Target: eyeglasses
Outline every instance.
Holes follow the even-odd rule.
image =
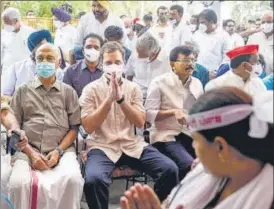
[[[187,64],[193,63],[197,60],[193,59],[183,59],[181,60],[176,60],[175,62]]]
[[[51,62],[52,63],[56,61],[55,57],[50,55],[49,56],[45,56],[45,57],[40,55],[36,57],[36,61],[39,62],[43,62],[45,59],[47,62]]]

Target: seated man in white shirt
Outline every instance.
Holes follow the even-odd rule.
[[[92,12],[90,13],[85,14],[81,19],[77,31],[76,45],[82,45],[84,37],[91,33],[94,33],[100,36],[104,39],[105,39],[104,34],[104,32],[107,27],[112,25],[117,26],[122,28],[124,32],[124,34],[127,34],[123,22],[120,18],[113,15],[109,12],[109,9],[111,5],[111,1],[102,1],[92,0]],[[128,43],[127,36],[123,36],[123,44],[127,47],[128,47]]]
[[[16,62],[9,67],[7,71],[4,72],[2,77],[1,80],[2,94],[8,97],[14,96],[13,95],[17,87],[22,84],[26,83],[34,78],[37,74],[35,60],[35,53],[37,48],[42,44],[47,42],[52,43],[53,40],[51,35],[49,31],[47,30],[43,30],[34,32],[28,37],[27,44],[30,52],[32,52],[28,59],[21,61]],[[63,79],[63,72],[59,67],[56,72],[57,80],[62,81]]]
[[[244,42],[243,38],[237,33],[235,32],[235,28],[236,24],[234,20],[230,19],[226,20],[225,20],[223,25],[224,29],[230,36],[232,43],[232,47],[235,48],[240,46],[244,46],[245,45]]]
[[[158,19],[157,23],[148,30],[158,41],[161,47],[169,54],[171,41],[172,27],[168,24],[168,20],[169,12],[168,8],[164,6],[160,6],[157,10],[157,13]]]
[[[259,67],[260,67],[258,51],[259,49],[258,45],[247,45],[245,46],[239,47],[227,52],[227,56],[231,59],[230,66],[232,69],[227,72],[221,76],[217,78],[212,80],[206,85],[205,90],[206,91],[216,88],[228,86],[237,87],[247,92],[252,96],[254,96],[263,92],[267,90],[262,80],[257,76],[252,76],[252,71],[255,71]]]
[[[145,104],[145,108],[147,112],[147,121],[152,124],[150,131],[150,141],[159,151],[167,156],[175,162],[179,169],[179,178],[182,179],[190,169],[193,159],[193,157],[188,153],[188,149],[192,155],[194,150],[191,147],[192,139],[183,133],[190,134],[186,126],[186,119],[187,113],[199,96],[203,94],[203,87],[200,81],[191,75],[194,71],[195,58],[192,50],[185,46],[178,46],[171,51],[170,56],[170,60],[173,72],[169,72],[155,78],[152,82],[148,90],[148,95]]]
[[[125,69],[125,74],[129,80],[132,80],[139,85],[141,89],[143,94],[143,98],[145,99],[147,94],[147,90],[152,80],[158,76],[171,71],[171,67],[169,61],[168,56],[164,50],[160,46],[157,40],[148,32],[147,32],[141,36],[137,39],[136,46],[136,52],[134,51],[129,59]]]
[[[2,16],[4,25],[4,29],[3,33],[1,30],[1,58],[2,72],[4,72],[9,66],[15,62],[23,60],[28,58],[30,54],[27,44],[27,39],[32,32],[34,32],[34,29],[23,24],[20,19],[20,15],[19,10],[15,8],[10,7],[3,11]]]
[[[217,28],[217,16],[214,11],[209,9],[204,9],[199,15],[199,31],[196,31],[192,39],[198,44],[201,51],[200,52],[197,62],[202,65],[209,70],[211,79],[213,78],[216,70],[217,70],[221,63],[225,62],[228,58],[226,56],[226,52],[232,49],[232,43],[228,34],[224,31]]]
[[[273,11],[272,11],[265,13],[262,19],[262,26],[263,30],[249,37],[247,45],[248,44],[258,44],[259,46],[259,53],[260,53],[264,56],[266,64],[266,69],[267,75],[273,73]]]

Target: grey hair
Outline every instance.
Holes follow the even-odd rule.
[[[146,32],[138,38],[136,42],[136,47],[146,48],[152,53],[157,53],[160,49],[160,47],[159,43],[155,37],[148,32]]]
[[[51,43],[46,43],[42,44],[39,46],[38,47],[36,50],[36,52],[40,50],[40,48],[49,48],[54,51],[57,56],[57,59],[60,60],[61,58],[61,56],[59,48],[57,47]]]
[[[2,18],[8,18],[10,20],[18,19],[19,21],[20,17],[20,13],[18,9],[12,7],[8,7],[10,8],[5,9],[2,14]]]
[[[194,41],[186,41],[185,44],[186,46],[190,46],[195,54],[199,54],[200,50],[199,45]]]

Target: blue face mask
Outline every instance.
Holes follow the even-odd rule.
[[[45,62],[41,62],[36,64],[36,70],[39,76],[43,78],[48,78],[52,76],[55,72],[55,63]]]

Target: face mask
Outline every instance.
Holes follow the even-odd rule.
[[[104,16],[105,12],[96,12],[98,11],[94,12],[93,13],[96,19],[100,19]]]
[[[260,76],[262,74],[263,70],[262,65],[261,64],[257,64],[252,66],[252,70],[251,75],[254,76]]]
[[[177,23],[176,19],[174,19],[170,21],[170,24],[173,25]]]
[[[36,70],[39,76],[43,78],[48,78],[52,76],[55,72],[55,63],[45,62],[41,62],[36,64]]]
[[[119,79],[121,78],[123,73],[124,67],[124,65],[122,64],[118,65],[116,64],[112,64],[110,65],[103,65],[103,71],[104,71],[107,78],[109,79],[111,78],[111,74],[115,72],[116,73],[116,77]]]
[[[263,28],[263,32],[266,33],[270,33],[273,29],[273,23],[264,23],[262,27]]]
[[[199,31],[202,31],[200,32],[205,33],[207,30],[207,26],[204,24],[200,24],[199,27]]]
[[[13,25],[8,25],[6,23],[4,27],[5,31],[10,32],[14,32],[15,30],[15,26]]]
[[[64,23],[57,20],[58,21],[54,21],[53,24],[56,29],[57,29],[61,28],[64,24]]]
[[[194,32],[196,29],[197,25],[193,24],[190,25],[191,32]]]
[[[91,49],[84,49],[85,58],[90,62],[94,62],[98,60],[100,53],[100,52],[93,48]]]

